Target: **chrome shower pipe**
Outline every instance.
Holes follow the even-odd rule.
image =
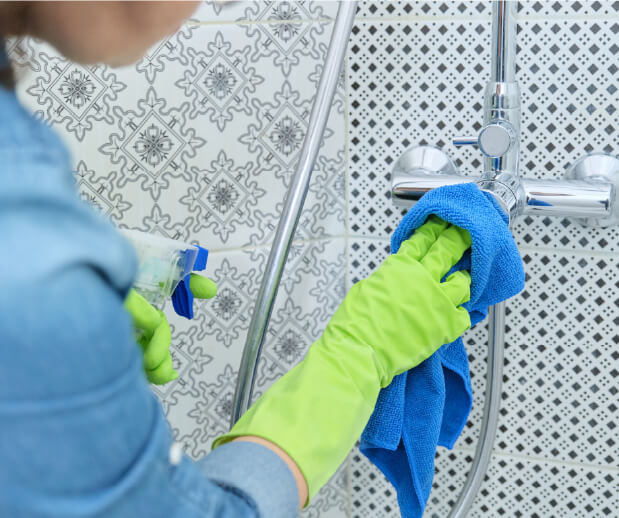
[[[490,79],[486,86],[484,96],[484,127],[478,138],[478,145],[483,153],[484,177],[490,181],[501,181],[507,175],[519,176],[520,90],[516,78],[516,12],[517,2],[501,0],[493,2],[492,27],[491,70]],[[489,184],[490,188],[495,187],[504,188],[500,185]]]
[[[306,135],[295,174],[288,189],[281,217],[274,239],[254,309],[240,365],[232,410],[231,427],[250,406],[259,358],[279,285],[296,228],[302,211],[313,169],[321,143],[344,61],[346,49],[352,28],[357,5],[357,1],[341,1],[333,28],[329,46],[319,85],[317,89]]]
[[[520,105],[520,91],[515,77],[516,67],[516,37],[515,2],[497,1],[493,2],[491,79],[486,88],[484,121],[487,128],[503,130],[498,134],[509,137],[509,145],[495,157],[484,156],[484,175],[489,181],[489,187],[498,186],[497,193],[504,196],[511,194],[510,182],[503,183],[501,178],[504,174],[518,176],[519,153]],[[462,491],[447,518],[465,518],[473,503],[482,483],[491,459],[498,421],[502,386],[505,326],[505,302],[491,307],[489,311],[488,349],[485,397],[483,414],[480,432],[472,465]],[[481,151],[488,154],[480,144]],[[493,125],[491,121],[500,121]],[[483,132],[479,140],[481,145]],[[504,206],[510,215],[510,209]],[[514,222],[510,216],[509,223]]]
[[[492,43],[491,54],[492,60],[490,82],[516,82],[516,33],[515,10],[517,1],[508,1],[502,0],[494,3],[493,7],[492,32]]]
[[[473,462],[463,489],[456,503],[449,514],[449,518],[465,518],[481,486],[490,461],[497,428],[501,400],[504,353],[505,304],[502,302],[489,308],[488,347],[486,385],[482,423]]]

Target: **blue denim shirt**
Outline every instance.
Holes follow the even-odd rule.
[[[297,515],[298,499],[295,482],[285,463],[267,448],[251,443],[232,443],[219,448],[197,463],[175,453],[171,435],[160,404],[151,392],[141,368],[141,355],[134,341],[131,323],[121,304],[135,275],[135,259],[131,249],[111,224],[78,198],[66,151],[54,132],[28,114],[19,104],[14,94],[0,87],[0,353],[0,517],[76,517],[135,518],[148,517],[286,518]]]

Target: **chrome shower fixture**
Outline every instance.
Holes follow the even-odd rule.
[[[483,190],[493,194],[509,216],[511,222],[520,215],[535,215],[577,218],[582,224],[603,227],[619,224],[619,204],[616,197],[619,187],[619,159],[612,155],[599,152],[589,154],[579,159],[566,171],[564,180],[521,178],[518,174],[505,172],[498,174],[493,170],[488,171],[477,178],[459,174],[453,160],[441,149],[431,146],[418,146],[405,151],[395,164],[392,175],[392,198],[395,205],[402,208],[409,208],[427,192],[440,186],[474,182]],[[494,150],[504,145],[506,138],[500,134],[497,139],[485,145]],[[493,123],[482,128],[482,134],[490,127]]]
[[[477,136],[452,138],[455,146],[476,145],[484,156],[482,175],[477,179],[460,175],[450,157],[442,150],[427,145],[406,150],[395,164],[392,175],[392,198],[396,206],[409,208],[424,194],[435,187],[474,181],[483,190],[493,194],[510,217],[510,223],[521,214],[578,218],[585,224],[600,226],[619,225],[619,205],[616,200],[619,189],[619,158],[605,153],[592,153],[581,158],[569,168],[565,175],[566,180],[526,179],[519,177],[520,90],[516,78],[516,40],[515,1],[498,1],[493,4],[492,59],[490,78],[484,93],[484,125]]]

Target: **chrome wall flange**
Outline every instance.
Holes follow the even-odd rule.
[[[419,145],[408,148],[400,157],[394,166],[393,171],[393,175],[406,174],[412,173],[410,172],[440,174],[458,174],[458,170],[454,162],[448,154],[439,147],[431,145]]]
[[[565,174],[565,178],[569,180],[582,180],[590,182],[604,182],[613,186],[612,193],[608,202],[612,204],[610,217],[602,219],[594,218],[579,218],[578,221],[585,225],[599,227],[606,227],[619,224],[619,158],[608,153],[600,152],[594,152],[580,158],[569,167]]]

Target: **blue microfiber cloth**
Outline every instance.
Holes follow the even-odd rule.
[[[421,517],[431,490],[436,449],[439,444],[451,449],[465,425],[472,406],[472,393],[467,354],[461,338],[454,342],[444,345],[432,356],[416,367],[394,378],[391,384],[380,392],[376,407],[361,437],[360,449],[385,475],[396,489],[402,516],[406,518]],[[396,253],[400,246],[432,214],[469,231],[472,239],[472,248],[451,271],[469,269],[472,278],[471,299],[465,306],[470,313],[472,326],[483,320],[487,315],[488,307],[515,295],[524,288],[524,270],[518,249],[508,228],[508,218],[492,195],[481,191],[474,183],[436,188],[425,195],[406,215],[392,236],[391,252]]]

